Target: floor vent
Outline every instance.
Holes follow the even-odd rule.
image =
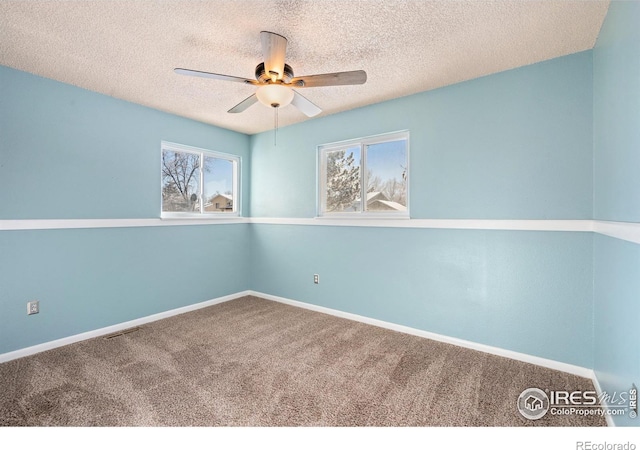
[[[104,339],[109,340],[114,338],[132,333],[137,331],[141,329],[141,327],[136,327],[124,330],[105,336]]]

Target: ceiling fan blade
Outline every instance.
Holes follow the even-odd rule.
[[[263,55],[264,59],[265,73],[270,77],[276,76],[276,79],[282,79],[284,73],[285,57],[286,53],[287,39],[277,34],[265,31],[260,32]]]
[[[293,99],[291,103],[296,107],[302,112],[309,117],[313,117],[317,115],[323,111],[317,106],[296,91],[293,91],[294,95]]]
[[[229,110],[228,109],[228,113],[239,113],[244,111],[249,107],[256,103],[258,100],[257,95],[253,94]]]
[[[365,71],[361,70],[355,70],[357,71],[352,71],[332,73],[315,75],[296,77],[289,82],[296,87],[317,87],[324,86],[351,85],[364,84],[367,79],[367,75]]]
[[[252,80],[239,77],[206,72],[187,69],[181,68],[175,68],[174,72],[178,74],[190,76],[195,76],[199,77],[215,79],[219,80],[228,81],[239,82],[247,84],[257,84],[256,80]]]

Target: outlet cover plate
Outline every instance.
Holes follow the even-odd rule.
[[[31,301],[27,303],[27,313],[28,315],[37,314],[39,313],[39,301],[35,300],[37,301]]]

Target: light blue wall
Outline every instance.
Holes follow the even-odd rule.
[[[248,288],[248,224],[128,228],[107,228],[28,231],[0,231],[0,354],[9,351],[241,291]],[[160,214],[160,141],[165,140],[241,155],[246,175],[249,171],[249,137],[0,66],[0,220],[23,219],[89,219],[158,218]],[[31,316],[26,316],[26,302],[34,299],[40,300],[41,313]],[[249,181],[247,175],[243,179],[243,202],[248,205]]]
[[[589,219],[592,214],[592,54],[588,51],[420,94],[283,128],[274,147],[271,131],[252,137],[252,216],[309,217],[315,216],[316,174],[316,148],[319,144],[403,129],[411,130],[411,217],[416,218],[523,219]],[[450,230],[271,225],[252,225],[252,288],[258,291],[291,298],[404,325],[586,367],[592,366],[592,234],[584,233]],[[320,273],[321,284],[313,286],[312,274]]]
[[[188,305],[247,290],[248,224],[227,225],[47,230],[43,231],[0,231],[0,354],[14,350]],[[26,301],[40,299],[40,314],[26,316]]]
[[[175,116],[61,83],[0,66],[0,199],[0,219],[43,219],[152,218],[160,216],[161,191],[160,186],[160,142],[164,140],[238,155],[242,158],[245,175],[249,174],[248,136]],[[248,205],[249,177],[243,178],[243,203]]]
[[[594,241],[594,369],[602,389],[608,393],[628,391],[633,383],[640,388],[640,245],[596,234]],[[631,419],[626,415],[614,418],[617,425],[640,426],[640,418]]]
[[[611,3],[594,51],[594,218],[601,220],[632,222],[640,222],[640,177],[638,173],[640,166],[640,25],[640,1],[625,2],[615,1]]]
[[[416,218],[526,219],[590,219],[592,214],[592,54],[588,51],[439,89],[314,120],[280,129],[274,148],[272,131],[252,136],[252,182],[251,215],[259,217],[313,217],[316,212],[316,147],[321,144],[405,129],[410,130],[411,217]]]
[[[594,50],[594,212],[595,219],[640,223],[640,56],[640,2],[623,2],[613,1],[610,6]],[[609,392],[627,391],[633,383],[640,386],[640,245],[598,235],[594,238],[594,368],[602,389]],[[625,416],[614,418],[617,425],[640,425],[640,419],[633,420]]]
[[[391,228],[269,225],[252,225],[253,289],[258,291],[489,345],[591,368],[592,361],[591,321],[592,237],[590,233],[401,229]],[[313,285],[313,273],[320,274],[320,284]]]

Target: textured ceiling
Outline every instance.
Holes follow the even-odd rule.
[[[0,64],[175,114],[249,134],[271,129],[274,118],[271,109],[257,103],[241,114],[230,114],[226,111],[254,92],[255,87],[238,83],[176,75],[172,68],[181,67],[253,79],[255,67],[262,59],[259,33],[264,29],[288,37],[287,60],[296,76],[363,69],[369,74],[365,85],[309,88],[299,91],[321,108],[326,115],[593,48],[610,1],[434,1],[366,0],[174,1],[4,1],[0,3]],[[280,127],[308,119],[290,105],[280,110]]]

